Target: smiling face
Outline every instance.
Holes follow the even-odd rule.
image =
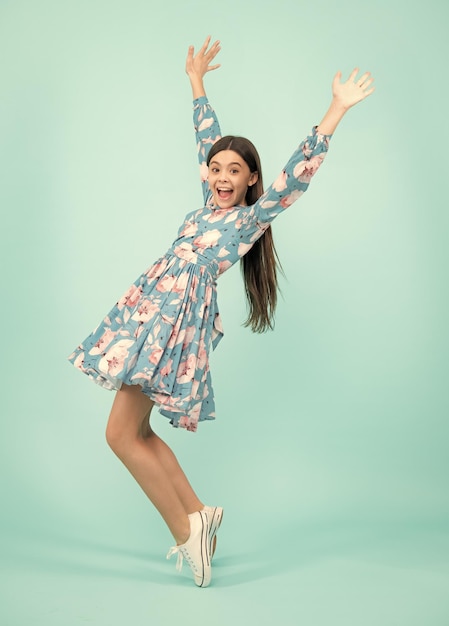
[[[248,187],[253,185],[257,181],[258,177],[257,172],[251,172],[249,167],[243,158],[236,152],[232,150],[222,150],[213,156],[209,164],[208,182],[213,195],[214,203],[222,209],[227,209],[239,205],[245,206],[246,202],[245,198]]]

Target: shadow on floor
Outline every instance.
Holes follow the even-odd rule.
[[[214,582],[221,587],[241,585],[316,565],[326,560],[347,559],[397,567],[413,567],[448,570],[446,555],[449,549],[449,533],[446,529],[427,526],[396,524],[392,525],[380,524],[376,525],[324,524],[305,525],[298,522],[264,529],[263,533],[256,537],[250,536],[239,545],[235,540],[231,541],[225,537],[219,545],[214,563]],[[153,583],[157,585],[192,585],[189,569],[185,563],[182,577],[175,571],[175,556],[169,563],[165,559],[164,550],[142,550],[72,535],[51,534],[9,542],[4,551],[3,563],[16,568],[61,574],[117,578]],[[232,551],[228,550],[232,542]]]

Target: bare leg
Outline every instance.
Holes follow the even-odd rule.
[[[142,393],[140,387],[123,385],[121,390],[116,393],[106,431],[106,438],[111,448],[128,469],[164,519],[178,544],[184,544],[190,534],[189,510],[193,505],[192,490],[186,478],[184,483],[182,477],[183,473],[173,454],[167,447],[172,456],[165,450],[163,442],[155,435],[148,436],[149,427],[148,418],[154,403]],[[173,476],[179,488],[187,484],[190,490],[184,499],[188,506],[187,509],[172,481]],[[166,460],[164,465],[156,453],[156,449],[163,450],[162,454]],[[152,436],[155,443],[148,443]],[[198,511],[202,506],[198,500],[199,506]]]
[[[190,514],[203,509],[203,504],[198,498],[191,486],[185,474],[179,464],[174,454],[167,444],[153,431],[148,421],[149,415],[142,426],[142,436],[146,446],[150,452],[155,454],[170,479],[175,490],[185,509],[186,513]]]
[[[198,498],[178,462],[174,454],[167,444],[154,433],[149,423],[151,409],[142,425],[142,435],[145,441],[158,457],[162,465],[171,479],[177,493],[187,513],[192,513],[203,509],[204,505]],[[216,534],[213,539],[211,554],[212,557],[215,552],[217,540]]]

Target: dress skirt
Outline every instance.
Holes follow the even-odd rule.
[[[104,388],[119,390],[123,384],[141,386],[142,392],[154,401],[163,415],[169,418],[173,426],[195,431],[199,421],[215,419],[215,405],[209,365],[210,348],[215,348],[223,335],[216,294],[217,262],[202,260],[195,254],[193,263],[187,250],[184,259],[179,256],[183,251],[178,248],[176,254],[170,250],[137,279],[106,316],[100,324],[76,349],[68,358],[74,365]]]

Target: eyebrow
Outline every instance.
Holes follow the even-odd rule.
[[[210,166],[214,164],[222,166],[220,165],[222,164],[218,161],[214,160],[210,162],[209,165]],[[240,167],[242,166],[242,164],[238,162],[232,162],[227,165],[236,165]]]

